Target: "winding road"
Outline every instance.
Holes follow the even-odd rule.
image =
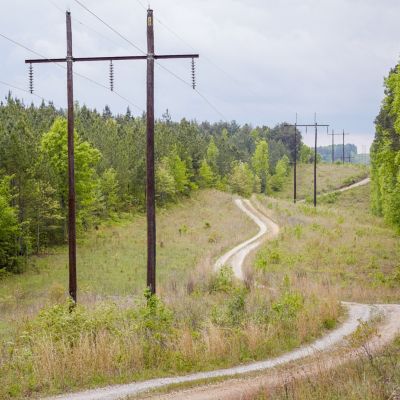
[[[255,393],[263,386],[280,384],[289,372],[285,371],[278,374],[275,368],[297,360],[305,361],[309,363],[290,371],[290,377],[301,376],[306,376],[324,369],[332,368],[357,356],[365,351],[365,347],[348,352],[344,357],[330,354],[326,351],[337,349],[346,337],[355,331],[362,321],[367,321],[374,315],[380,314],[385,316],[378,330],[378,335],[371,339],[367,346],[375,351],[391,342],[400,331],[400,305],[370,305],[351,303],[342,303],[348,310],[348,318],[342,325],[314,343],[302,347],[278,357],[270,359],[229,368],[174,377],[155,379],[123,385],[111,386],[99,389],[54,397],[48,400],[115,400],[122,399],[167,386],[216,378],[232,377],[264,371],[262,376],[228,380],[218,384],[202,386],[170,394],[150,397],[154,399],[195,400],[206,400],[216,399],[223,400],[242,399],[244,394]],[[255,236],[230,250],[216,261],[214,268],[217,270],[226,264],[232,266],[235,275],[239,280],[244,278],[242,269],[245,258],[265,240],[276,237],[279,233],[279,226],[256,209],[249,200],[235,199],[236,205],[258,225],[259,231]],[[370,180],[366,179],[348,187],[339,191],[349,190],[355,187],[367,184]],[[326,356],[324,362],[320,365],[320,357],[314,357],[322,354]]]

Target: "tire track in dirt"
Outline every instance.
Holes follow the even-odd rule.
[[[326,369],[334,367],[353,358],[361,353],[365,347],[346,352],[345,356],[330,356],[326,352],[322,358],[326,357],[323,366],[319,364],[320,358],[316,360],[317,355],[337,347],[349,335],[355,331],[361,322],[368,321],[372,315],[381,314],[385,316],[384,322],[379,328],[379,334],[369,342],[371,349],[377,350],[391,341],[400,330],[400,305],[369,305],[353,303],[342,303],[348,310],[348,319],[339,327],[310,345],[303,346],[284,355],[263,361],[255,362],[230,368],[190,374],[182,376],[153,379],[129,384],[110,386],[103,388],[53,397],[47,400],[118,400],[168,386],[224,377],[230,377],[264,371],[273,371],[260,377],[241,379],[230,379],[219,384],[202,386],[192,389],[159,396],[149,396],[153,399],[161,400],[174,399],[208,400],[215,399],[224,400],[241,399],[245,394],[256,393],[262,385],[278,385],[289,372],[274,373],[274,368],[299,360],[312,359],[309,363],[298,368],[290,371],[291,377],[311,375],[322,368]],[[232,266],[235,276],[243,281],[243,273],[242,269],[245,258],[265,240],[276,237],[279,233],[279,226],[269,218],[262,214],[246,199],[236,199],[234,203],[258,225],[259,231],[255,236],[231,249],[216,261],[214,268],[216,271],[226,264]],[[367,184],[370,180],[364,180],[341,190],[341,191]]]

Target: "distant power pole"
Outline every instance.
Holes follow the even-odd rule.
[[[318,127],[326,127],[328,132],[329,125],[323,124],[317,124],[315,115],[315,124],[297,124],[297,115],[296,113],[296,124],[291,124],[285,125],[289,127],[294,127],[295,131],[294,135],[295,139],[294,152],[295,157],[294,164],[294,187],[293,194],[294,204],[297,200],[297,174],[296,170],[297,162],[297,127],[306,127],[306,133],[308,127],[315,127],[315,133],[314,156],[314,205],[316,208],[317,202],[317,143]]]
[[[297,201],[297,157],[298,153],[297,138],[297,126],[298,128],[297,121],[297,112],[296,115],[296,121],[294,125],[289,124],[285,126],[292,127],[294,127],[294,161],[293,163],[294,169],[293,192],[293,200],[295,204]]]
[[[74,58],[72,54],[72,42],[71,13],[66,11],[67,37],[67,58],[25,60],[26,64],[51,63],[59,63],[66,62],[67,66],[68,119],[68,180],[69,194],[68,225],[69,257],[69,293],[75,304],[77,299],[76,252],[76,208],[74,162],[74,137],[73,62],[81,62],[110,61],[110,90],[113,91],[114,78],[113,71],[113,61],[147,60],[147,144],[146,157],[147,169],[146,192],[147,218],[147,286],[153,295],[156,291],[156,231],[155,208],[155,184],[154,161],[154,61],[158,59],[180,59],[187,58],[192,59],[192,73],[194,68],[194,59],[199,57],[199,54],[158,55],[154,54],[154,29],[153,10],[147,9],[147,54],[139,56],[123,56],[89,57]],[[195,82],[193,76],[193,89],[195,89]],[[32,67],[29,72],[32,73]]]
[[[349,135],[349,133],[345,133],[345,132],[344,128],[342,134],[343,138],[342,155],[342,161],[344,165],[345,162],[345,135]]]
[[[317,205],[317,155],[318,157],[317,150],[317,144],[318,128],[321,127],[326,127],[328,132],[329,125],[325,124],[318,124],[316,121],[316,116],[315,118],[315,123],[313,124],[296,124],[297,127],[306,127],[306,132],[308,127],[314,127],[315,131],[314,148],[314,198],[313,202],[315,208]]]
[[[334,150],[335,144],[334,137],[339,135],[343,135],[340,133],[336,133],[335,135],[334,130],[332,130],[332,133],[329,133],[328,131],[328,135],[332,136],[332,165],[335,161],[335,148]]]

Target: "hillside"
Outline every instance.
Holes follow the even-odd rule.
[[[339,164],[319,163],[317,166],[317,193],[322,194],[337,189],[365,178],[368,174],[368,170],[364,165],[347,164]],[[312,198],[313,194],[314,168],[312,164],[298,164],[297,169],[297,198],[300,199]],[[285,180],[281,191],[272,193],[272,197],[283,199],[293,199],[293,168],[289,177]]]

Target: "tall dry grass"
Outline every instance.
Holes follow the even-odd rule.
[[[71,314],[67,303],[46,308],[39,316],[20,325],[14,342],[2,344],[0,360],[0,398],[9,399],[48,393],[55,393],[82,388],[149,378],[229,366],[277,355],[318,337],[327,329],[333,327],[340,313],[340,306],[334,298],[317,299],[319,287],[293,283],[287,280],[281,283],[276,292],[269,294],[260,288],[248,289],[233,279],[231,275],[211,274],[206,277],[199,272],[188,279],[187,287],[192,286],[190,291],[175,293],[167,291],[163,302],[157,298],[134,298],[131,303],[101,303],[92,308],[78,306]]]

